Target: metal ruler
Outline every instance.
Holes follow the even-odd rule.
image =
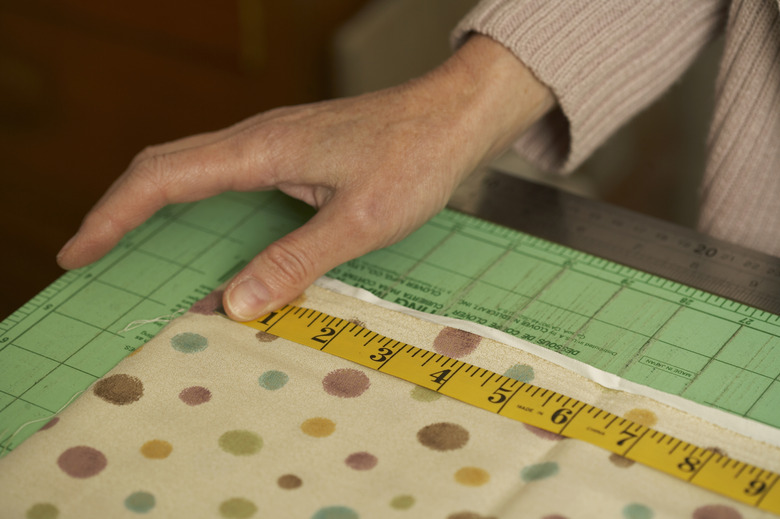
[[[565,436],[582,440],[704,488],[767,511],[780,514],[780,475],[736,460],[710,449],[702,448],[625,419],[573,398],[501,375],[486,369],[380,335],[352,322],[313,310],[292,306],[287,306],[258,319],[242,324],[339,357],[427,388],[488,411]]]
[[[780,428],[780,318],[777,314],[674,280],[676,269],[692,270],[689,261],[668,253],[667,275],[654,274],[449,209],[443,211],[402,242],[343,264],[328,275],[410,308],[479,322],[639,383]],[[307,221],[313,210],[279,193],[227,193],[204,201],[167,207],[133,232],[100,262],[65,275],[0,324],[0,452],[10,450],[129,353],[150,339],[165,323],[155,320],[186,308],[228,279],[265,246]],[[650,220],[639,242],[647,253],[661,223]],[[702,255],[693,251],[702,266],[722,261],[720,244],[716,255],[706,253],[714,242],[702,241],[708,247]],[[588,212],[610,222],[613,210],[585,200]],[[710,275],[732,284],[737,275],[723,268]],[[769,281],[763,266],[754,275],[762,291]],[[555,211],[545,216],[547,227],[565,228],[571,224],[555,223]],[[523,209],[512,196],[499,204]],[[147,323],[126,332],[128,324],[135,321]],[[559,216],[570,210],[561,204]]]
[[[603,204],[542,185],[529,182],[497,170],[486,169],[477,172],[468,179],[450,202],[449,207],[486,220],[662,277],[775,314],[780,314],[780,259],[701,234],[694,230],[608,204]]]

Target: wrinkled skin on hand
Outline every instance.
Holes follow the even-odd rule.
[[[141,152],[85,218],[77,234],[62,250],[57,259],[64,268],[78,268],[102,257],[127,233],[167,204],[199,200],[228,190],[243,191],[278,189],[318,209],[311,221],[267,247],[231,280],[225,295],[225,307],[232,319],[249,320],[291,301],[318,277],[339,264],[402,239],[443,208],[454,189],[466,175],[507,146],[513,138],[552,105],[551,96],[510,53],[485,37],[473,37],[447,62],[424,77],[393,88],[361,96],[273,110],[255,116],[226,129],[148,148]],[[531,80],[527,108],[519,115],[501,106],[503,96],[517,95],[516,85],[505,84],[513,77],[513,65]],[[503,67],[487,75],[486,64]],[[491,81],[506,85],[497,92]]]

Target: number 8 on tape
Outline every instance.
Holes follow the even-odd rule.
[[[316,311],[294,306],[286,306],[255,321],[242,323],[251,327],[397,377],[491,412],[552,432],[584,441],[712,491],[767,511],[780,514],[780,475],[736,460],[709,449],[704,449],[561,394],[503,376],[485,369],[382,336],[354,323]]]

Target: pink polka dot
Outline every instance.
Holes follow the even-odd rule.
[[[345,461],[346,465],[355,470],[369,470],[375,467],[379,460],[373,455],[367,452],[356,452],[348,456]]]
[[[361,371],[355,369],[345,368],[332,371],[325,376],[322,382],[323,388],[328,394],[342,398],[353,398],[361,395],[370,387],[370,381],[367,375]]]
[[[202,315],[210,315],[217,311],[224,312],[222,305],[222,300],[224,292],[223,290],[215,290],[208,295],[191,306],[189,310],[191,312]]]
[[[53,427],[59,422],[60,418],[58,417],[54,417],[46,423],[40,430],[43,431],[43,430],[47,430]]]
[[[480,336],[469,332],[449,327],[447,327],[440,331],[434,341],[433,348],[436,352],[449,357],[456,358],[467,356],[475,350],[481,340]]]
[[[695,519],[742,519],[743,516],[736,510],[730,506],[722,505],[706,505],[696,509],[693,513],[692,518]]]
[[[182,390],[179,394],[179,399],[186,404],[190,406],[196,406],[210,401],[212,394],[207,388],[200,386],[192,386]]]
[[[59,456],[57,463],[61,470],[70,476],[76,478],[86,478],[94,476],[101,472],[107,465],[107,460],[104,454],[98,450],[94,448],[86,446],[76,446],[68,449]]]

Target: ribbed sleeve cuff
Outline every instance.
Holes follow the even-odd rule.
[[[667,89],[689,65],[704,46],[721,30],[726,18],[726,6],[719,0],[675,1],[582,0],[483,0],[461,21],[452,34],[452,45],[457,48],[472,31],[483,34],[501,43],[515,54],[555,95],[559,106],[529,129],[516,144],[517,151],[545,170],[571,172],[618,128]]]

